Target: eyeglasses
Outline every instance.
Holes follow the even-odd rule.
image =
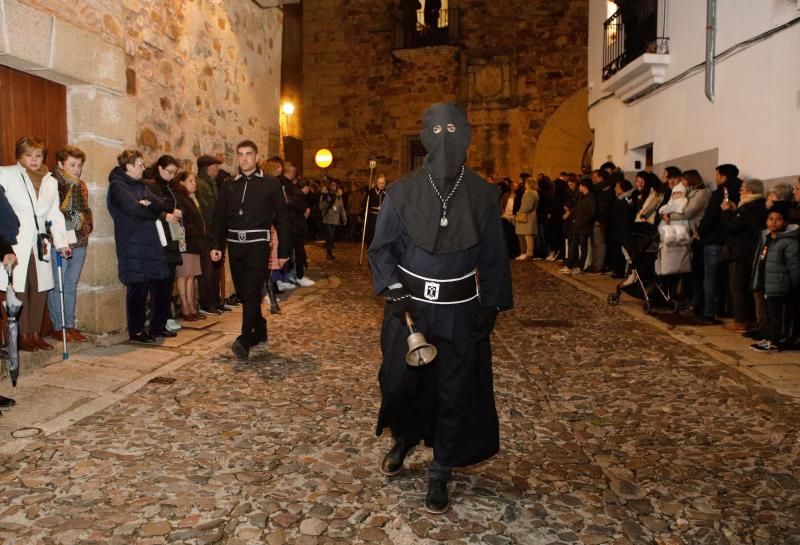
[[[166,170],[165,168],[165,172],[171,176],[173,176],[173,177],[177,174],[178,170],[179,169],[171,169],[167,168]]]
[[[134,165],[135,168],[145,168],[145,163],[141,162],[136,162]]]

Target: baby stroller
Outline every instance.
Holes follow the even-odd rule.
[[[655,305],[666,306],[674,312],[679,312],[679,303],[664,285],[665,276],[691,271],[691,245],[681,243],[682,248],[678,248],[677,244],[671,245],[660,243],[657,229],[649,223],[640,222],[636,224],[627,241],[623,243],[622,251],[626,261],[626,278],[617,285],[615,293],[608,296],[607,303],[612,306],[619,304],[623,292],[642,300],[642,308],[644,313],[648,314],[652,312]],[[687,271],[683,271],[684,261],[688,266]]]

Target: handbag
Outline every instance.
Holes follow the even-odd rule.
[[[179,252],[184,253],[187,251],[186,232],[184,225],[181,222],[179,225],[179,233],[178,244]]]
[[[528,219],[528,213],[524,212],[519,212],[515,215],[515,219],[517,223],[527,223]]]

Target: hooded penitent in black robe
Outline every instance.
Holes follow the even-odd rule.
[[[422,141],[428,152],[424,166],[387,187],[387,194],[378,216],[375,235],[368,252],[376,294],[384,293],[388,287],[399,283],[398,266],[432,279],[460,278],[477,268],[481,298],[458,304],[437,304],[414,301],[415,326],[439,352],[433,363],[420,367],[406,365],[408,328],[387,308],[384,315],[381,340],[383,359],[379,374],[382,402],[377,424],[378,435],[388,426],[394,435],[414,442],[422,440],[434,449],[434,458],[439,464],[449,467],[475,464],[494,455],[499,450],[499,428],[494,400],[490,341],[476,339],[475,326],[483,307],[499,310],[509,309],[513,306],[509,263],[497,201],[497,189],[463,166],[471,132],[464,112],[454,105],[438,104],[431,107],[423,117]],[[440,226],[445,211],[433,185],[444,199],[457,184],[446,208],[447,226]]]

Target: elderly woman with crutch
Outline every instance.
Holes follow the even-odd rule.
[[[39,335],[47,299],[47,292],[54,287],[51,260],[55,259],[53,247],[65,258],[71,257],[72,252],[67,241],[64,217],[61,212],[57,183],[44,164],[46,153],[44,141],[37,137],[22,137],[15,144],[16,165],[0,167],[0,183],[10,204],[20,221],[17,243],[13,247],[18,263],[13,279],[13,287],[23,304],[19,322],[20,341],[19,348],[24,351],[50,350],[54,348]],[[0,291],[5,291],[8,284],[8,277],[0,274]]]
[[[78,147],[66,146],[56,153],[57,166],[51,174],[57,181],[61,213],[65,216],[68,241],[72,250],[72,257],[68,260],[52,259],[53,276],[60,275],[58,289],[53,289],[48,296],[48,308],[52,322],[57,327],[52,337],[61,341],[65,335],[67,342],[83,342],[88,339],[76,328],[75,319],[77,296],[77,287],[86,256],[89,235],[93,228],[93,215],[88,202],[89,198],[87,184],[80,179],[86,156]],[[57,269],[60,261],[62,270]]]

